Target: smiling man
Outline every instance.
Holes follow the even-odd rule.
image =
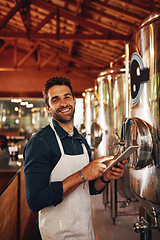
[[[110,171],[103,173],[106,167],[103,162],[106,157],[104,157],[91,161],[91,151],[86,141],[74,126],[74,115],[76,103],[70,81],[67,77],[55,77],[48,80],[45,85],[44,92],[44,97],[47,111],[51,113],[52,117],[51,124],[46,126],[33,135],[26,145],[24,151],[24,166],[26,195],[27,203],[31,210],[38,213],[39,226],[41,238],[45,240],[61,240],[65,239],[72,240],[94,240],[95,238],[92,223],[90,200],[90,194],[100,194],[111,179],[116,179],[120,177],[124,174],[124,164],[128,161],[124,160],[123,163],[118,163],[119,168],[113,167]]]
[[[76,102],[74,97],[73,99],[73,96],[68,86],[64,85],[56,85],[58,86],[51,87],[48,91],[48,101],[46,105],[46,109],[50,112],[52,116],[61,126],[68,131],[70,129],[66,129],[67,128],[71,126],[71,129],[72,131],[73,129],[73,119],[75,111],[75,104]]]

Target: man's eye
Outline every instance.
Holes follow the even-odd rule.
[[[54,103],[59,102],[57,101],[59,100],[55,99],[51,101],[53,102],[51,103]]]

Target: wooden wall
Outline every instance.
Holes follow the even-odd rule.
[[[3,240],[23,240],[26,229],[27,226],[31,216],[33,213],[29,209],[26,202],[25,196],[24,175],[23,168],[14,178],[10,184],[5,191],[1,194],[0,199],[0,239]]]
[[[2,240],[6,240],[17,239],[18,235],[17,230],[18,214],[17,216],[18,209],[17,206],[18,208],[18,175],[12,182],[12,183],[0,197],[0,239]]]
[[[10,181],[14,176],[16,173],[17,172],[11,171],[7,172],[5,171],[1,171],[0,174],[0,193],[3,191]]]

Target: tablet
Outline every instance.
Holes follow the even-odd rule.
[[[128,159],[128,158],[134,151],[138,149],[139,146],[129,146],[123,153],[119,155],[116,159],[108,161],[107,159],[107,161],[105,160],[102,162],[104,163],[108,166],[107,167],[104,171],[104,172],[108,171],[117,164],[117,163],[122,161],[123,160]]]

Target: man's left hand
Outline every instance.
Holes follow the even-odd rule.
[[[114,166],[116,167],[112,167],[112,169],[108,171],[106,171],[103,175],[103,177],[105,181],[114,180],[119,178],[123,176],[125,168],[124,164],[125,165],[127,162],[128,164],[128,160],[124,160],[120,163],[121,162],[117,163],[118,167]]]

